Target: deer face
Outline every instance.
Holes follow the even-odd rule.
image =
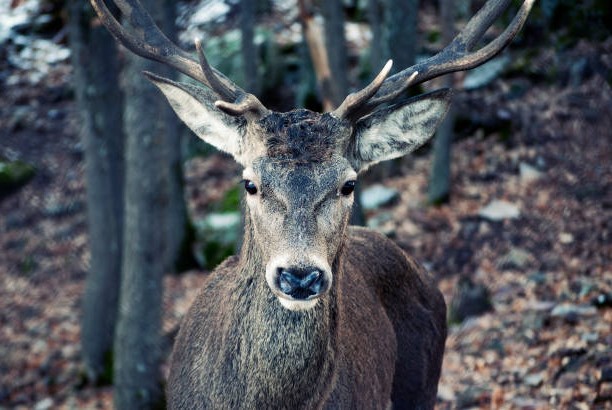
[[[283,306],[290,309],[299,310],[311,307],[330,289],[333,281],[332,265],[340,246],[353,202],[353,188],[357,174],[344,158],[334,156],[333,160],[316,163],[298,163],[266,157],[259,158],[244,171],[247,211],[253,226],[255,245],[260,249],[265,265],[265,279],[272,292],[276,295]]]
[[[312,307],[332,286],[334,273],[332,267],[343,239],[353,200],[353,195],[357,174],[347,159],[338,154],[337,142],[349,132],[347,125],[329,115],[322,115],[304,110],[298,110],[288,113],[272,113],[257,122],[255,132],[263,136],[265,154],[252,160],[243,172],[247,210],[254,232],[254,240],[264,260],[266,283],[284,307],[294,310],[302,310]]]
[[[447,110],[450,91],[442,90],[375,111],[363,119],[352,121],[329,114],[320,114],[305,110],[296,110],[286,113],[266,112],[262,115],[250,116],[248,110],[236,116],[215,102],[215,95],[206,89],[153,76],[149,76],[165,95],[178,115],[198,136],[219,149],[229,153],[242,165],[248,216],[254,233],[253,244],[245,244],[257,247],[261,256],[267,285],[285,308],[293,310],[305,310],[313,307],[332,287],[334,279],[332,267],[343,242],[353,200],[353,191],[358,173],[377,162],[402,156],[418,147],[431,136]]]

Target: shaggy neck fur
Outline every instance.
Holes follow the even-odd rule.
[[[234,312],[236,318],[249,318],[249,320],[235,320],[231,334],[240,335],[237,376],[243,378],[246,390],[241,402],[271,408],[312,408],[312,404],[327,396],[331,387],[336,348],[338,307],[336,286],[312,309],[300,312],[291,311],[282,307],[265,282],[262,254],[254,237],[253,227],[246,211],[245,220],[245,234],[240,259],[239,271],[240,283],[236,283],[236,291],[244,294],[237,297]],[[335,269],[335,283],[339,272]]]

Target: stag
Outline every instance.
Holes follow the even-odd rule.
[[[143,57],[165,63],[199,82],[205,87],[172,81],[150,73],[144,73],[161,91],[178,115],[200,139],[229,154],[244,167],[245,209],[243,246],[239,255],[227,259],[211,273],[182,323],[172,354],[167,395],[170,409],[233,408],[258,409],[366,408],[430,409],[434,407],[446,336],[446,310],[444,300],[428,273],[388,238],[370,230],[347,225],[358,175],[373,164],[405,155],[429,140],[448,109],[452,92],[446,88],[409,99],[405,89],[447,73],[473,68],[489,60],[507,46],[525,22],[534,0],[526,0],[504,32],[479,49],[475,46],[507,7],[511,0],[489,0],[447,47],[432,57],[389,77],[390,61],[366,88],[349,95],[335,111],[322,114],[303,109],[280,113],[269,110],[253,95],[247,93],[207,63],[200,41],[196,41],[197,58],[175,45],[161,32],[138,0],[114,0],[129,26],[120,25],[102,0],[91,0],[102,22],[125,47]]]

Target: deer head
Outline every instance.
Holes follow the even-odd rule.
[[[375,79],[364,89],[351,95],[333,112],[321,114],[302,109],[282,113],[270,111],[254,96],[245,92],[208,64],[199,41],[196,41],[197,59],[170,42],[157,27],[137,0],[115,0],[118,7],[137,30],[130,32],[115,20],[102,0],[91,0],[104,25],[130,50],[144,57],[166,63],[202,83],[204,87],[172,81],[149,73],[144,73],[163,93],[177,114],[196,135],[219,150],[229,153],[242,165],[247,208],[247,220],[253,233],[251,246],[257,249],[266,283],[284,307],[294,310],[310,309],[331,288],[334,278],[334,263],[342,249],[343,238],[353,201],[353,191],[359,173],[376,163],[405,155],[415,150],[430,138],[447,111],[451,96],[451,90],[441,90],[409,99],[405,92],[408,87],[447,73],[472,68],[490,59],[506,46],[520,29],[529,13],[533,0],[526,0],[510,25],[500,36],[476,51],[472,49],[510,1],[489,1],[448,46],[436,55],[387,79],[391,66],[390,60]]]

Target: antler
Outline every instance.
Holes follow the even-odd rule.
[[[199,62],[191,54],[182,49],[170,40],[165,35],[155,23],[150,15],[138,0],[113,0],[121,12],[126,17],[133,29],[132,31],[127,30],[111,13],[103,0],[90,0],[101,21],[116,39],[132,52],[142,57],[163,63],[204,84],[218,94],[223,101],[232,104],[237,101],[248,99],[251,103],[247,105],[239,103],[240,109],[235,109],[230,111],[232,115],[242,115],[248,112],[264,113],[268,111],[255,96],[247,93],[221,73],[209,65],[202,50],[200,41],[196,39],[196,47],[199,57]]]
[[[337,110],[332,113],[335,117],[349,119],[358,119],[372,112],[377,106],[394,100],[402,94],[408,86],[419,84],[448,73],[470,69],[479,66],[492,58],[507,46],[521,29],[526,20],[535,0],[525,0],[517,14],[502,34],[478,50],[472,51],[474,47],[482,38],[487,30],[500,16],[512,0],[489,0],[466,25],[453,41],[437,54],[402,71],[377,84],[380,76],[386,77],[388,70],[386,66],[372,83],[365,89],[357,93],[349,95]],[[375,82],[377,85],[374,93],[366,92]]]

